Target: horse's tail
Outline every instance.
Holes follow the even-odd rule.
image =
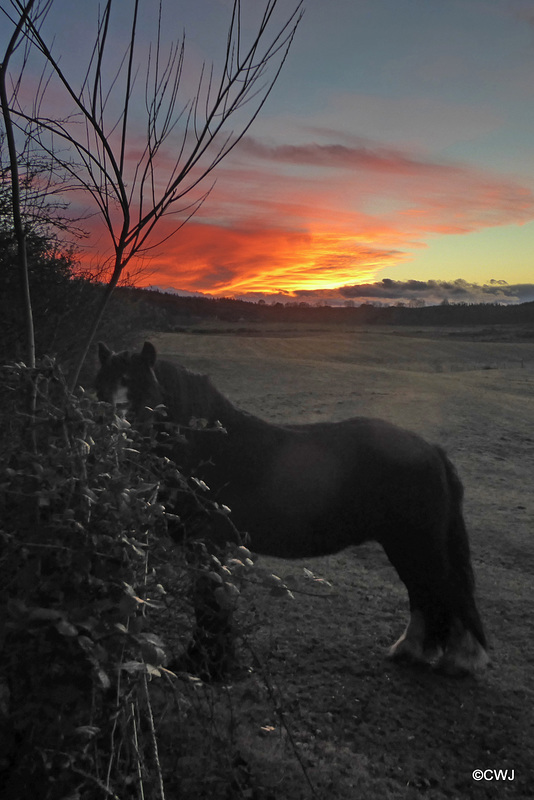
[[[475,601],[475,580],[472,566],[469,539],[465,524],[462,507],[463,501],[463,486],[455,468],[443,450],[438,448],[445,469],[450,499],[450,512],[447,542],[449,562],[451,577],[451,600],[462,623],[474,636],[483,648],[487,650],[487,642],[482,622]]]

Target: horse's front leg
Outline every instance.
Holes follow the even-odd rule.
[[[193,604],[195,619],[191,642],[186,653],[185,661],[187,670],[209,680],[219,680],[226,675],[235,658],[234,645],[235,636],[233,622],[233,611],[228,608],[223,608],[218,601],[215,591],[218,586],[209,575],[201,575],[196,579],[193,591]]]

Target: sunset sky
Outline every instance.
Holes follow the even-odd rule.
[[[279,81],[246,138],[217,169],[215,187],[195,218],[143,262],[147,270],[140,283],[182,291],[270,300],[344,303],[423,301],[514,302],[534,299],[534,1],[526,0],[306,0],[305,13]],[[176,37],[186,30],[186,54],[182,92],[185,101],[191,95],[203,61],[216,61],[225,43],[231,0],[168,0],[165,30]],[[99,4],[56,0],[46,24],[65,65],[81,63],[87,42],[87,15]],[[92,238],[83,244],[83,259],[95,265],[109,253],[107,234],[95,216],[86,222]],[[133,135],[143,139],[142,103],[132,119]],[[162,219],[157,234],[162,240],[172,231],[173,219]],[[156,2],[144,2],[147,38]],[[260,4],[262,0],[243,0],[244,13]],[[128,0],[118,0],[117,8],[128,8]],[[122,41],[118,25],[115,34],[118,49]],[[295,5],[284,0],[283,11]]]

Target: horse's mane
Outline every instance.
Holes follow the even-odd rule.
[[[158,360],[155,366],[155,373],[162,392],[162,402],[166,405],[169,415],[172,420],[186,425],[192,417],[205,419],[211,422],[219,419],[223,421],[239,413],[228,398],[223,395],[212,383],[207,375],[196,373],[165,360]]]

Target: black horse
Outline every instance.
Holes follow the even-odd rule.
[[[95,382],[99,399],[127,405],[130,416],[142,419],[145,408],[164,404],[171,421],[188,428],[192,417],[222,422],[227,434],[206,430],[188,430],[187,468],[196,470],[210,487],[216,500],[230,507],[236,528],[249,533],[251,549],[259,554],[291,558],[321,556],[370,540],[379,541],[408,591],[411,615],[407,629],[388,652],[394,659],[431,663],[449,674],[474,673],[488,664],[484,629],[475,602],[469,543],[462,512],[463,487],[444,451],[415,434],[378,419],[356,417],[341,422],[277,426],[238,409],[213,386],[209,378],[157,358],[155,347],[147,341],[140,353],[114,353],[99,343],[100,368]]]

